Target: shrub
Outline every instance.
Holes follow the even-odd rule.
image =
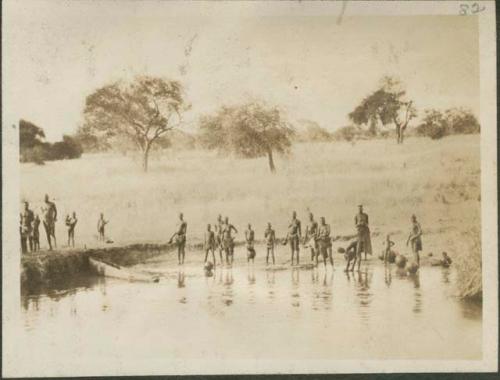
[[[462,108],[452,108],[443,112],[438,110],[431,109],[424,112],[424,116],[420,125],[416,129],[417,135],[429,137],[432,139],[439,139],[451,134],[471,134],[480,132],[480,125],[476,117],[469,111]]]

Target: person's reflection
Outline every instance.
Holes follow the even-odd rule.
[[[247,276],[249,285],[254,285],[256,281],[255,277],[255,273],[254,268],[253,266],[248,266],[248,271]]]
[[[387,287],[391,287],[390,286],[392,282],[392,267],[389,265],[385,265],[385,283]]]
[[[349,272],[350,271],[346,271],[344,272],[346,275],[347,281],[350,282],[351,280],[351,276]]]
[[[414,304],[413,309],[412,309],[414,313],[420,313],[422,310],[422,295],[420,289],[420,282],[419,273],[417,272],[417,273],[408,275],[410,276],[407,277],[413,282],[414,286]]]
[[[232,269],[230,266],[226,271],[224,285],[228,286],[232,285],[234,281],[233,276]]]
[[[333,281],[333,271],[328,273],[330,273],[329,276],[327,271],[324,272],[323,282],[323,286],[328,286],[332,285]]]
[[[442,276],[442,282],[445,284],[449,284],[450,282],[450,272],[449,268],[443,268],[441,272]]]
[[[295,288],[296,287],[299,285],[300,281],[300,273],[299,268],[292,268],[292,272],[291,270],[292,276],[292,286],[293,284]]]
[[[177,283],[177,287],[180,288],[184,288],[185,286],[185,274],[183,270],[179,270],[178,272]]]
[[[313,284],[317,284],[319,280],[319,272],[317,268],[318,267],[314,268],[313,268],[311,272],[312,278],[312,282]]]
[[[266,273],[266,278],[268,285],[274,285],[275,283],[275,271],[271,270],[267,270]]]

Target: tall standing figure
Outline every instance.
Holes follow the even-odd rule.
[[[217,223],[215,227],[216,241],[217,250],[219,251],[219,255],[221,264],[224,262],[223,257],[224,246],[223,245],[223,232],[224,222],[221,214],[219,214],[217,219]]]
[[[179,265],[184,264],[185,254],[186,235],[187,231],[187,223],[183,217],[183,213],[179,213],[179,220],[176,231],[172,236],[169,241],[169,243],[173,243],[172,242],[175,237],[177,246],[178,256],[178,261]]]
[[[33,221],[32,227],[33,243],[33,250],[36,251],[40,250],[39,227],[41,222],[39,217],[37,213]]]
[[[410,233],[407,242],[407,246],[410,242],[414,259],[419,266],[419,252],[422,251],[422,240],[421,238],[422,234],[422,230],[420,225],[415,215],[412,215],[411,219],[412,225]]]
[[[301,224],[300,220],[298,220],[296,215],[296,211],[293,210],[292,219],[288,227],[288,232],[286,241],[290,244],[291,254],[291,265],[295,264],[294,263],[294,258],[296,253],[296,262],[298,266],[300,260],[299,256],[300,250],[299,243],[302,236],[301,229]]]
[[[98,240],[105,241],[105,227],[109,222],[104,219],[104,217],[103,213],[100,213],[100,217],[99,217],[97,225],[98,235]]]
[[[28,202],[24,202],[24,209],[22,215],[22,227],[26,242],[26,248],[32,251],[34,250],[33,243],[33,228],[34,214],[32,210],[30,210]]]
[[[365,261],[367,258],[367,254],[372,254],[372,250],[370,234],[369,223],[369,219],[367,214],[363,212],[363,206],[359,204],[358,208],[358,212],[355,217],[355,225],[357,229],[358,240],[357,253],[360,255],[363,251],[365,254]]]
[[[228,217],[226,217],[225,220],[222,231],[223,235],[222,240],[223,238],[223,244],[224,250],[226,254],[226,264],[232,264],[234,260],[234,239],[232,235],[232,231],[238,233],[237,229],[233,225],[229,223]]]
[[[255,237],[255,233],[253,229],[252,228],[251,224],[248,224],[248,228],[245,232],[245,236],[247,251],[247,262],[253,261],[251,262],[254,263],[254,259],[256,255],[255,246],[254,248]]]
[[[49,250],[52,250],[52,238],[54,243],[54,247],[57,247],[55,232],[55,223],[57,220],[57,209],[55,203],[50,201],[48,196],[46,193],[45,198],[45,204],[42,209],[44,218],[43,222],[44,228],[46,232],[48,244],[49,246]]]
[[[320,220],[320,224],[318,228],[318,238],[317,238],[319,245],[319,250],[323,258],[325,269],[327,265],[327,259],[329,259],[331,265],[334,266],[333,259],[331,252],[331,232],[330,225],[326,224],[325,218],[321,216]],[[316,256],[316,265],[318,265],[318,259],[319,253]]]
[[[304,242],[310,249],[311,253],[311,261],[318,261],[319,248],[317,236],[318,228],[318,223],[314,219],[313,213],[309,213],[309,222],[306,228]]]
[[[264,233],[264,237],[266,242],[267,249],[266,260],[266,265],[269,264],[269,256],[271,253],[272,257],[272,260],[273,266],[275,263],[274,247],[275,243],[275,233],[274,229],[272,229],[271,223],[268,223],[266,229]]]
[[[213,264],[215,267],[216,263],[215,253],[216,245],[216,239],[214,231],[212,231],[211,226],[209,223],[205,232],[204,241],[205,258],[204,261],[206,263],[208,259],[209,252],[211,252],[213,260]]]

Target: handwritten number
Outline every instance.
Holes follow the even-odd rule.
[[[468,4],[460,4],[460,9],[459,14],[461,15],[476,14],[485,10],[485,6],[480,6],[480,4],[476,2],[470,5]]]

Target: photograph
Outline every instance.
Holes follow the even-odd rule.
[[[10,0],[2,2],[3,291],[3,377],[164,375],[449,372],[498,372],[498,265],[496,59],[495,3],[491,1],[358,1],[202,1]]]

